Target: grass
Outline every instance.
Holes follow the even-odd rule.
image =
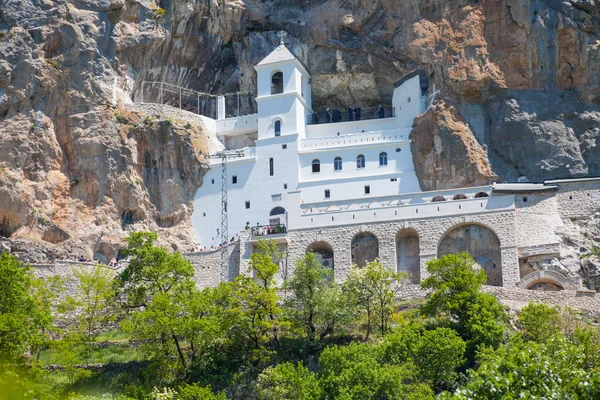
[[[72,346],[69,350],[71,354],[68,355],[68,364],[73,365],[98,364],[119,363],[125,363],[133,361],[144,361],[146,358],[138,347],[132,347],[127,344],[111,343],[113,344],[91,345],[87,345],[81,344]],[[65,351],[60,349],[51,349],[42,353],[40,357],[40,365],[44,366],[56,364],[57,365],[65,365]]]

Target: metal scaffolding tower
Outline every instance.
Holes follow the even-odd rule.
[[[220,230],[221,242],[220,267],[221,269],[221,281],[226,282],[229,280],[229,249],[228,224],[227,201],[228,182],[227,165],[227,159],[244,157],[244,152],[236,150],[237,151],[221,151],[207,156],[206,158],[221,159],[221,226]]]

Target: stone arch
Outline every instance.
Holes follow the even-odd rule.
[[[360,205],[356,203],[353,203],[347,206],[346,210],[360,210],[361,208],[361,206]]]
[[[502,266],[500,240],[496,233],[490,228],[483,225],[472,223],[466,223],[453,226],[442,236],[438,244],[437,256],[440,257],[447,254],[465,252],[469,253],[478,265],[486,271],[487,279],[486,285],[498,286],[502,286]]]
[[[397,271],[406,273],[408,276],[408,280],[410,283],[417,284],[420,282],[420,251],[419,234],[414,228],[403,228],[398,231],[395,238],[396,246],[396,251]]]
[[[321,264],[333,270],[334,268],[334,251],[332,245],[325,241],[315,241],[310,244],[307,248],[306,253],[313,251],[317,256]]]
[[[524,289],[548,291],[569,290],[578,290],[581,286],[581,281],[579,277],[567,277],[557,271],[547,270],[542,270],[529,273],[518,282],[517,286]]]
[[[372,233],[362,231],[364,232],[359,232],[351,239],[351,256],[352,264],[356,264],[360,268],[364,267],[369,262],[373,261],[379,257],[379,242],[376,236]]]
[[[327,207],[326,211],[329,212],[335,211],[339,211],[342,209],[338,206],[336,205],[332,205],[328,207]]]
[[[379,208],[383,207],[383,204],[381,202],[377,201],[372,201],[374,202],[369,203],[368,208]]]
[[[433,197],[431,201],[432,202],[442,202],[446,201],[446,198],[443,196],[440,195]]]
[[[455,195],[454,195],[452,199],[453,200],[462,200],[467,199],[467,196],[465,194],[459,193]]]
[[[423,199],[419,197],[415,197],[410,200],[410,204],[417,204],[424,203],[424,200]]]

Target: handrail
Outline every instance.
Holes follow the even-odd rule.
[[[351,115],[348,115],[348,110],[330,109],[330,112],[324,111],[319,112],[317,111],[307,116],[307,125],[321,124],[326,123],[331,123],[346,122],[367,120],[389,118],[395,117],[395,107],[388,108],[383,108],[375,110],[361,110],[358,114],[352,111]]]
[[[251,228],[251,236],[263,236],[274,235],[285,234],[287,231],[286,225],[282,224],[276,225],[258,225]]]

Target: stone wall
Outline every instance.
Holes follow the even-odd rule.
[[[418,235],[419,243],[421,268],[420,275],[423,280],[426,276],[426,262],[437,256],[438,244],[445,234],[456,227],[468,224],[472,224],[484,226],[494,232],[500,241],[500,251],[502,262],[502,280],[505,285],[515,285],[519,280],[519,273],[515,232],[515,219],[514,212],[485,212],[477,215],[459,216],[406,221],[394,221],[370,224],[349,225],[345,226],[298,230],[290,230],[287,235],[289,243],[289,259],[293,261],[298,258],[304,253],[311,243],[323,241],[331,245],[334,251],[335,266],[334,271],[335,279],[339,281],[344,279],[352,264],[351,257],[351,246],[352,240],[358,233],[369,232],[377,238],[379,245],[379,258],[383,264],[395,270],[397,269],[396,236],[401,229],[408,228],[414,229]],[[289,273],[293,273],[293,265],[291,265]]]
[[[199,288],[213,287],[218,285],[221,281],[221,269],[220,265],[221,259],[221,250],[218,249],[210,251],[187,253],[181,254],[193,264],[195,272],[194,277]],[[228,244],[229,249],[229,260],[228,269],[229,281],[233,280],[239,274],[240,246],[240,241]]]
[[[556,233],[564,227],[559,208],[559,200],[556,192],[541,192],[537,193],[516,193],[515,197],[517,237],[517,242],[519,249],[519,256],[521,257],[539,254],[547,254],[547,245],[558,245],[559,239]]]
[[[556,195],[558,204],[558,210],[562,219],[574,219],[587,217],[600,210],[600,180],[594,181],[566,183],[558,183],[559,191]]]

